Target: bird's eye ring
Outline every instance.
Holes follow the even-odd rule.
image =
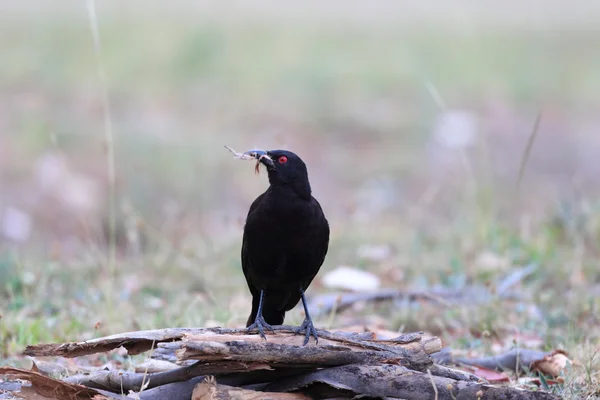
[[[281,164],[283,164],[287,162],[288,160],[286,156],[281,156],[278,158],[278,162]]]

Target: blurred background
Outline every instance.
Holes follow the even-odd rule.
[[[95,14],[89,11],[90,1],[4,1],[0,15],[0,330],[1,357],[16,354],[24,345],[44,341],[78,340],[128,330],[180,326],[241,326],[250,311],[250,297],[241,271],[239,255],[243,225],[249,205],[268,185],[265,172],[255,176],[252,163],[234,160],[224,144],[242,152],[254,148],[293,150],[306,161],[315,197],[321,202],[332,228],[329,256],[308,294],[363,289],[347,275],[322,280],[342,265],[375,278],[369,289],[447,290],[465,294],[475,287],[483,289],[487,297],[445,309],[412,301],[359,304],[349,310],[320,317],[321,327],[361,324],[405,331],[420,329],[442,336],[446,344],[466,349],[510,342],[519,334],[535,339],[533,347],[576,349],[598,337],[600,281],[600,174],[600,3],[585,1],[376,1],[372,2],[190,1],[97,1]],[[514,297],[510,302],[496,293],[497,284],[526,266],[529,272],[513,282]],[[300,306],[285,319],[290,323],[302,322]],[[95,46],[93,25],[97,24],[100,47]],[[111,214],[115,223],[113,247]]]

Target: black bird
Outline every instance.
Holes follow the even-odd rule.
[[[266,165],[270,187],[254,201],[250,207],[244,229],[241,254],[242,267],[248,286],[253,297],[252,310],[247,322],[248,331],[257,329],[261,337],[265,339],[264,328],[273,331],[272,325],[280,325],[284,323],[285,312],[290,310],[302,299],[306,317],[295,333],[305,332],[304,344],[307,344],[312,334],[318,342],[318,337],[309,313],[304,293],[319,270],[324,261],[328,248],[330,230],[328,222],[319,203],[312,195],[305,163],[293,152],[282,150],[253,150],[243,154],[257,159],[257,171],[260,164]]]

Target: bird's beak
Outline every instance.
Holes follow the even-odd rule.
[[[274,165],[272,160],[266,151],[260,150],[251,150],[244,153],[242,155],[252,157],[256,159],[258,163],[261,163],[268,167],[272,167]]]

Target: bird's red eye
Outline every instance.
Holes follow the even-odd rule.
[[[278,160],[279,163],[282,164],[286,163],[288,160],[286,156],[280,156]]]

